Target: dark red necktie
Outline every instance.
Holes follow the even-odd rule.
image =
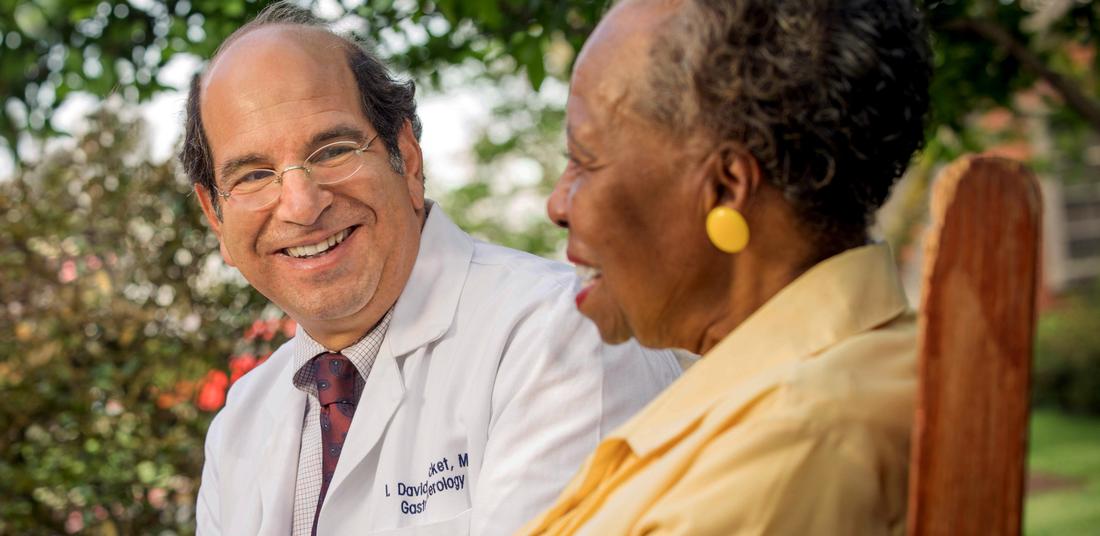
[[[325,353],[314,358],[315,377],[320,405],[320,421],[322,445],[322,482],[312,532],[316,534],[317,519],[334,472],[355,411],[357,401],[354,395],[356,381],[359,376],[358,372],[349,359],[338,353]]]

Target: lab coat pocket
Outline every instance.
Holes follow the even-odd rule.
[[[371,532],[370,536],[463,536],[469,533],[471,510],[467,509],[453,518],[424,525],[414,526]]]

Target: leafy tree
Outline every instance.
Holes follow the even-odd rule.
[[[0,111],[0,136],[12,144],[22,130],[48,133],[48,117],[70,92],[80,90],[103,96],[117,91],[133,101],[145,99],[161,88],[156,74],[175,54],[188,53],[208,58],[216,45],[263,6],[251,0],[150,0],[143,2],[72,0],[0,1],[0,10],[13,16],[0,19],[4,58],[0,65],[0,95],[10,96]],[[1061,104],[1079,121],[1100,132],[1100,105],[1095,84],[1085,85],[1067,66],[1065,51],[1068,43],[1093,43],[1100,34],[1100,3],[1069,0],[925,0],[930,25],[934,32],[938,71],[933,92],[937,121],[957,128],[972,110],[1011,104],[1012,93],[1041,79],[1050,86]],[[560,45],[575,53],[606,8],[607,0],[577,0],[569,2],[502,0],[368,0],[334,4],[333,19],[347,18],[354,32],[379,44],[390,61],[422,81],[438,82],[441,67],[475,64],[491,77],[523,72],[536,90],[548,76],[566,80],[572,56],[557,66],[552,50]]]
[[[1100,102],[1094,74],[1100,65],[1094,56],[1087,72],[1076,72],[1068,56],[1074,44],[1094,44],[1100,35],[1100,3],[1069,0],[1038,1],[966,0],[928,0],[929,23],[935,34],[936,74],[932,89],[934,114],[940,122],[959,128],[966,116],[976,109],[987,109],[992,105],[1011,106],[1013,95],[1040,80],[1050,87],[1055,97],[1091,129],[1100,132]]]
[[[251,0],[151,0],[143,2],[72,0],[40,0],[32,2],[0,0],[0,11],[13,14],[0,20],[3,60],[0,66],[0,94],[9,97],[0,111],[0,136],[13,145],[22,130],[50,134],[48,121],[53,110],[73,91],[85,91],[101,96],[119,92],[131,101],[144,100],[163,88],[156,75],[175,54],[187,53],[208,59],[216,45],[265,5]],[[604,1],[584,0],[577,2],[529,2],[486,0],[399,1],[375,0],[340,10],[333,18],[353,17],[359,36],[382,45],[382,52],[396,66],[421,80],[439,83],[439,68],[472,62],[486,67],[486,73],[499,74],[524,70],[534,87],[539,87],[546,76],[565,76],[564,69],[549,72],[545,53],[555,42],[564,41],[577,50],[603,8]]]

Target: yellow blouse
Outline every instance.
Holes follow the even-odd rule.
[[[916,324],[908,307],[888,246],[877,244],[849,250],[816,265],[778,293],[640,413],[601,443],[551,508],[523,528],[519,534],[558,534],[825,535],[897,534],[904,533],[909,440],[916,386]]]

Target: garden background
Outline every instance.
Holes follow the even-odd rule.
[[[0,1],[0,534],[191,534],[205,428],[224,400],[225,389],[289,337],[294,325],[223,264],[193,196],[171,153],[178,146],[184,83],[222,39],[264,5],[246,0]],[[1089,0],[926,0],[929,24],[933,32],[936,68],[928,142],[881,216],[877,233],[893,245],[909,282],[916,283],[929,185],[942,165],[965,152],[987,151],[1026,161],[1043,177],[1046,200],[1044,274],[1033,386],[1034,403],[1026,525],[1028,534],[1096,534],[1100,523],[1100,173],[1100,63],[1095,46],[1100,29],[1100,4]],[[607,4],[601,0],[331,0],[312,3],[319,15],[372,42],[398,73],[419,83],[429,192],[461,226],[479,237],[559,259],[564,234],[544,220],[543,202],[562,167],[564,103],[572,60]]]

